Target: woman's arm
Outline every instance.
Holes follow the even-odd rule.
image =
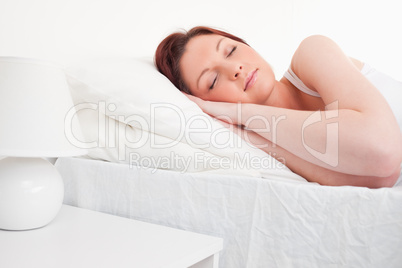
[[[269,141],[252,131],[248,131],[231,126],[226,126],[234,128],[234,132],[241,136],[246,141],[253,144],[264,151],[277,159],[277,160],[282,162],[294,172],[302,176],[310,182],[316,182],[322,185],[335,186],[345,186],[343,185],[357,186],[373,188],[388,187],[392,187],[398,179],[400,172],[400,168],[397,168],[390,176],[381,178],[373,176],[363,176],[351,175],[343,173],[340,173],[323,168],[306,161],[292,154],[280,147],[274,145]]]
[[[362,134],[354,132],[348,133],[340,129],[345,126],[339,119],[348,116],[348,111],[342,110],[318,111],[300,111],[253,104],[239,104],[204,101],[195,97],[191,97],[205,112],[228,123],[242,125],[246,127],[272,143],[273,147],[277,146],[297,157],[316,166],[337,172],[363,176],[390,177],[400,165],[399,159],[393,161],[393,156],[384,156],[377,152],[370,152],[371,147],[362,142],[363,149],[359,150],[354,145],[364,140],[366,134]],[[396,151],[397,145],[389,153]],[[397,152],[394,159],[400,156]],[[382,142],[379,136],[377,142]],[[346,147],[349,142],[350,148]],[[360,151],[364,150],[365,154]]]
[[[338,149],[339,166],[336,170],[341,172],[364,175],[386,176],[392,174],[396,167],[399,167],[402,160],[402,136],[398,125],[390,107],[383,96],[361,73],[352,62],[331,39],[321,36],[313,36],[304,40],[296,51],[291,64],[293,70],[309,88],[318,91],[328,110],[322,114],[322,118],[333,118],[333,122],[338,122]],[[321,149],[328,140],[328,123],[325,119],[317,124],[312,125],[310,134],[303,135],[305,139],[310,139],[310,143]],[[348,164],[354,169],[349,169]]]

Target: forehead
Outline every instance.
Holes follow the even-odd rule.
[[[186,46],[181,60],[183,66],[188,67],[187,65],[200,64],[199,60],[201,60],[207,56],[212,56],[216,50],[217,43],[225,37],[219,35],[214,34],[202,35],[194,37],[188,42]]]
[[[186,84],[191,88],[189,89],[194,89],[196,81],[198,77],[205,68],[208,68],[208,63],[216,54],[217,43],[218,44],[220,40],[225,39],[222,35],[210,34],[208,35],[202,35],[193,37],[187,44],[185,48],[184,52],[180,61],[180,71]]]
[[[185,52],[189,51],[190,52],[194,50],[199,50],[204,48],[208,48],[212,46],[214,48],[216,47],[216,43],[221,39],[226,37],[224,37],[216,34],[209,34],[205,35],[202,35],[196,36],[190,39],[186,46]]]

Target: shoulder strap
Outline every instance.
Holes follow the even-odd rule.
[[[317,92],[312,90],[306,86],[292,70],[293,69],[289,68],[288,71],[285,72],[284,77],[288,79],[293,85],[301,91],[309,95],[316,97],[320,97],[320,94]]]

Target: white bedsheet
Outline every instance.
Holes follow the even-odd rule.
[[[278,176],[267,179],[239,176],[229,176],[200,173],[183,173],[160,170],[154,173],[149,169],[92,160],[72,158],[60,158],[56,164],[65,181],[65,203],[71,205],[210,235],[224,238],[224,248],[220,256],[220,267],[230,268],[275,267],[402,267],[402,186],[374,190],[357,187],[329,187],[303,182],[281,180]]]

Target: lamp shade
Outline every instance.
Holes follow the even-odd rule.
[[[65,136],[65,115],[74,108],[71,96],[65,79],[65,75],[61,68],[55,64],[49,62],[31,59],[6,57],[0,57],[0,156],[29,157],[56,157],[82,155],[86,151],[72,145]]]

